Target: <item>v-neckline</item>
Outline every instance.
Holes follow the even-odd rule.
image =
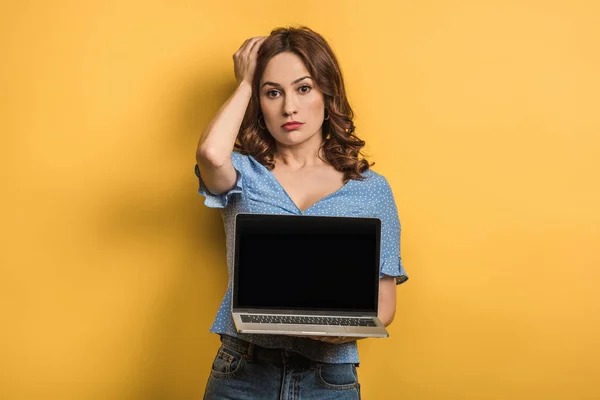
[[[315,202],[305,209],[301,210],[299,206],[295,202],[277,178],[274,173],[261,163],[252,156],[250,155],[251,158],[263,168],[265,169],[275,182],[279,188],[288,199],[301,214],[305,213],[327,199],[337,194],[347,187],[353,179],[348,180],[343,186],[331,193],[321,198]]]

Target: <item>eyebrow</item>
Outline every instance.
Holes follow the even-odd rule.
[[[264,82],[262,86],[263,87],[268,84],[269,85],[277,87],[281,87],[281,85],[280,84],[268,81],[266,82]],[[310,76],[304,76],[293,81],[291,84],[295,84],[302,80],[307,78],[312,79]]]

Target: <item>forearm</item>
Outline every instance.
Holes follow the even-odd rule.
[[[216,114],[210,122],[199,140],[197,151],[197,155],[198,161],[202,160],[216,166],[222,165],[230,156],[251,97],[252,93],[252,89],[250,83],[243,81],[238,84],[235,91],[219,109]]]

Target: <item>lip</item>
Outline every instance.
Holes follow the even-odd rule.
[[[296,121],[289,121],[282,125],[282,127],[287,128],[296,128],[302,125],[303,125],[303,123]]]
[[[288,131],[291,131],[296,130],[301,127],[302,124],[286,124],[288,125],[284,125],[283,128],[284,129]]]

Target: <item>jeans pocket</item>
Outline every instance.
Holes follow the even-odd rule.
[[[322,363],[317,366],[316,372],[318,380],[322,386],[328,389],[339,390],[349,390],[358,388],[358,381],[354,365],[352,364],[338,364]]]
[[[211,369],[211,375],[216,378],[227,378],[236,376],[244,369],[246,361],[242,353],[231,349],[221,345],[213,362]]]

